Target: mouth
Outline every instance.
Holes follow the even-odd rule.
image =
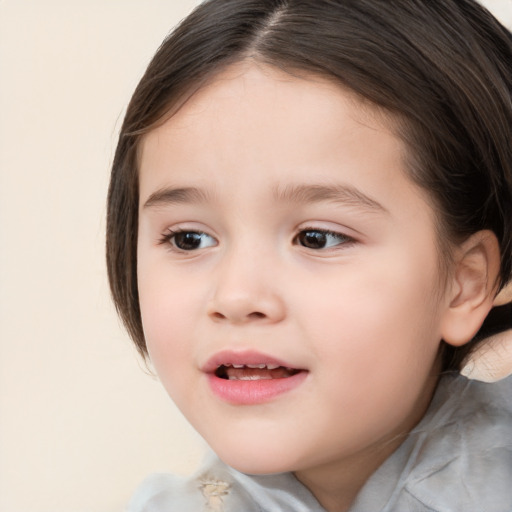
[[[309,373],[306,369],[296,368],[291,364],[257,352],[249,351],[240,352],[224,351],[214,356],[201,368],[208,378],[209,386],[213,394],[225,402],[235,405],[254,405],[269,402],[298,388],[306,379]]]
[[[268,380],[289,378],[300,372],[302,370],[282,366],[275,364],[223,364],[218,367],[214,373],[216,377],[227,380],[244,381]]]

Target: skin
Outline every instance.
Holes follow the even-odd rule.
[[[494,302],[495,305],[500,306],[498,305],[503,305],[507,303],[512,302],[512,284],[508,284],[505,288],[503,288],[496,298]]]
[[[405,147],[393,132],[391,124],[340,87],[318,77],[299,78],[251,61],[229,67],[187,101],[179,111],[144,137],[140,160],[140,210],[138,252],[139,297],[149,356],[165,388],[191,423],[226,463],[246,473],[294,472],[328,511],[346,511],[361,486],[423,416],[437,382],[437,355],[449,300],[440,277],[434,213],[425,194],[407,177],[404,161]],[[296,388],[265,403],[254,405],[231,405],[214,395],[201,368],[215,353],[224,350],[256,350],[308,371],[306,379]],[[303,185],[348,187],[359,194],[306,202],[305,197],[276,197],[276,192]],[[197,250],[179,250],[169,230],[198,231],[201,245]],[[331,230],[326,248],[305,247],[299,234],[305,230]],[[203,193],[172,200],[154,195],[164,188],[199,188]]]

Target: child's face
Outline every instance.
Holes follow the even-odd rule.
[[[408,179],[404,167],[404,146],[382,119],[342,89],[319,78],[300,79],[265,66],[241,64],[228,69],[191,98],[173,117],[144,137],[141,154],[138,265],[140,302],[149,355],[166,389],[195,428],[227,463],[245,472],[305,471],[329,464],[355,463],[389,454],[402,439],[396,435],[410,430],[423,414],[433,390],[443,314],[448,306],[440,281],[434,214],[423,192]],[[217,368],[222,365],[282,365],[278,369]]]

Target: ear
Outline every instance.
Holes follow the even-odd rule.
[[[445,342],[454,346],[460,346],[470,341],[479,329],[493,305],[493,301],[497,290],[497,283],[500,265],[500,253],[498,241],[494,233],[488,230],[483,230],[472,235],[455,250],[454,267],[450,279],[447,298],[448,306],[443,315],[441,326],[441,334]]]

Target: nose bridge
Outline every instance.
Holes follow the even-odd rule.
[[[280,321],[286,313],[282,295],[275,277],[277,264],[276,256],[263,242],[255,240],[250,237],[243,237],[232,244],[225,251],[216,269],[215,284],[212,298],[209,309],[209,315],[216,320],[228,321],[234,323],[244,323],[252,321],[264,321],[271,322]]]

